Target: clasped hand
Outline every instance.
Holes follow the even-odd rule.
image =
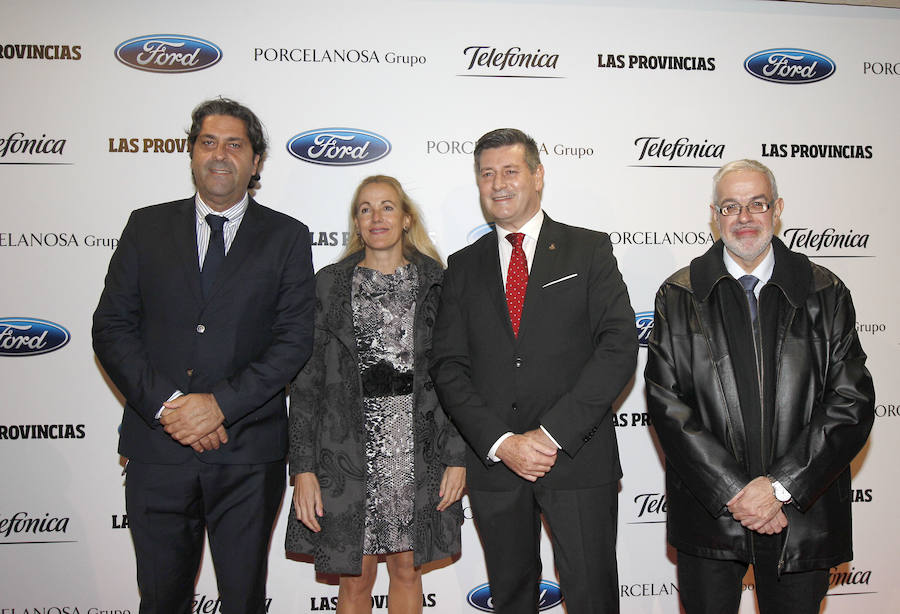
[[[510,469],[524,479],[533,482],[550,471],[557,459],[557,448],[543,430],[539,428],[520,434],[514,434],[506,438],[500,445],[496,451],[496,456]]]
[[[166,402],[159,420],[167,434],[183,445],[188,445],[198,452],[216,449],[228,442],[228,435],[223,425],[224,416],[213,394],[209,393],[191,393]]]
[[[782,503],[775,497],[771,483],[766,476],[760,476],[750,482],[727,503],[728,508],[735,520],[741,522],[742,526],[762,534],[778,534],[788,525],[788,520],[782,509]]]

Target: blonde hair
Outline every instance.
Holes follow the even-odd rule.
[[[375,175],[364,178],[356,189],[351,202],[349,215],[350,239],[346,248],[340,258],[342,259],[366,248],[358,232],[354,232],[357,210],[357,203],[361,192],[366,186],[376,183],[389,185],[397,193],[402,213],[409,217],[409,223],[408,230],[403,232],[402,240],[403,254],[406,259],[410,260],[416,252],[426,255],[435,260],[443,267],[443,262],[434,245],[427,233],[419,209],[403,189],[400,183],[396,178],[385,175]]]

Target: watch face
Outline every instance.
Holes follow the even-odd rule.
[[[775,481],[772,484],[775,496],[777,500],[783,503],[788,502],[791,498],[790,494],[787,491],[779,482]]]

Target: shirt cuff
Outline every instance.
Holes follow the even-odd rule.
[[[561,451],[562,447],[552,435],[547,431],[543,425],[540,425],[540,428],[544,433],[552,442],[557,448]]]
[[[183,396],[184,393],[177,389],[166,401],[167,402],[171,401],[178,397]],[[155,419],[158,421],[160,418],[162,413],[166,406],[161,406],[157,413],[156,412]]]
[[[503,441],[514,434],[511,432],[507,432],[502,435],[497,440],[490,449],[487,456],[491,461],[496,463],[501,462],[500,458],[496,456],[496,452]]]

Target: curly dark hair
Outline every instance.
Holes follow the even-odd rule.
[[[192,121],[191,127],[187,132],[188,148],[191,156],[203,122],[206,117],[212,115],[226,115],[242,120],[245,124],[247,132],[254,154],[259,155],[261,162],[265,155],[267,148],[267,140],[260,120],[250,109],[231,99],[220,97],[202,102],[194,109],[191,115]],[[254,187],[254,183],[260,179],[260,175],[256,174],[251,177],[249,188]]]

